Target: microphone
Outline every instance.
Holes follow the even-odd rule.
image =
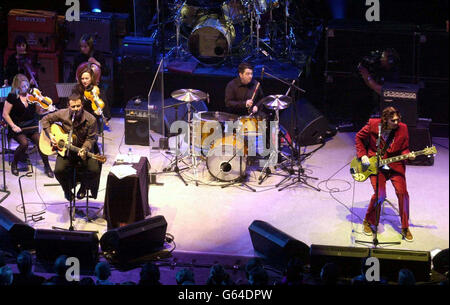
[[[376,144],[378,148],[380,144],[381,134],[381,128],[382,124],[380,122],[378,125],[378,136]]]
[[[263,79],[264,75],[264,71],[265,69],[263,65],[261,72],[261,82]]]

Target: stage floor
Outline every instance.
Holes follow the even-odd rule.
[[[368,181],[354,184],[349,172],[349,163],[355,154],[354,143],[354,133],[339,133],[303,163],[307,174],[318,179],[307,179],[309,183],[324,190],[319,192],[303,184],[297,184],[282,191],[274,187],[282,178],[278,176],[271,176],[259,187],[256,180],[260,172],[249,172],[250,177],[249,184],[258,191],[252,192],[243,187],[234,187],[223,188],[211,178],[206,169],[204,161],[200,163],[198,176],[202,182],[198,187],[192,181],[186,187],[174,173],[159,174],[156,179],[164,186],[150,185],[149,200],[152,216],[163,215],[168,223],[167,232],[174,234],[177,250],[250,256],[255,255],[247,227],[255,220],[262,220],[308,245],[317,244],[362,247],[352,241],[356,239],[372,240],[362,233],[362,222],[373,189]],[[400,220],[393,208],[387,204],[379,228],[379,241],[401,241],[400,245],[388,246],[395,249],[428,250],[449,248],[449,169],[448,138],[432,138],[437,150],[434,166],[407,166],[408,190],[411,198],[410,213],[410,227],[415,239],[411,244],[400,239]],[[36,228],[69,227],[68,204],[65,200],[60,186],[44,186],[44,183],[57,183],[56,179],[50,179],[44,174],[42,163],[35,154],[32,158],[34,164],[39,161],[33,176],[21,178],[27,214],[45,211],[44,220],[29,224]],[[124,118],[112,118],[110,131],[105,132],[105,152],[108,160],[103,167],[99,195],[91,204],[99,207],[103,206],[107,176],[117,154],[122,153],[126,154],[131,147],[133,154],[149,157],[153,172],[159,172],[170,162],[171,156],[156,150],[151,151],[145,146],[130,146],[124,144]],[[12,175],[6,162],[6,174],[7,188],[12,194],[0,204],[23,220],[18,178]],[[81,230],[99,230],[99,238],[106,230],[106,220],[99,218],[88,224],[80,217],[76,217],[75,228]],[[396,206],[396,197],[392,185],[388,183],[387,193],[389,198]],[[192,170],[182,173],[189,180],[194,174]],[[56,157],[50,157],[52,168]],[[84,199],[78,203],[84,205]]]

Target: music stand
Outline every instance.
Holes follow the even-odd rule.
[[[68,98],[71,94],[73,89],[77,84],[78,83],[55,83],[56,87],[58,96],[58,98]]]

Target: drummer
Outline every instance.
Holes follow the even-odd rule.
[[[257,115],[264,115],[263,107],[257,104],[264,96],[260,85],[257,89],[258,82],[253,79],[253,68],[249,63],[243,62],[238,67],[239,76],[230,81],[226,86],[225,95],[225,104],[229,112],[242,116],[245,116],[250,114]],[[253,94],[254,98],[252,99]]]

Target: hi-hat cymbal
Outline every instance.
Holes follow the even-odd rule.
[[[199,90],[191,89],[181,89],[175,91],[171,93],[172,98],[176,99],[183,102],[191,102],[203,100],[207,98],[207,94]]]
[[[292,99],[288,96],[284,95],[270,95],[266,97],[261,101],[263,103],[266,108],[273,110],[280,110],[288,108],[291,103]]]

